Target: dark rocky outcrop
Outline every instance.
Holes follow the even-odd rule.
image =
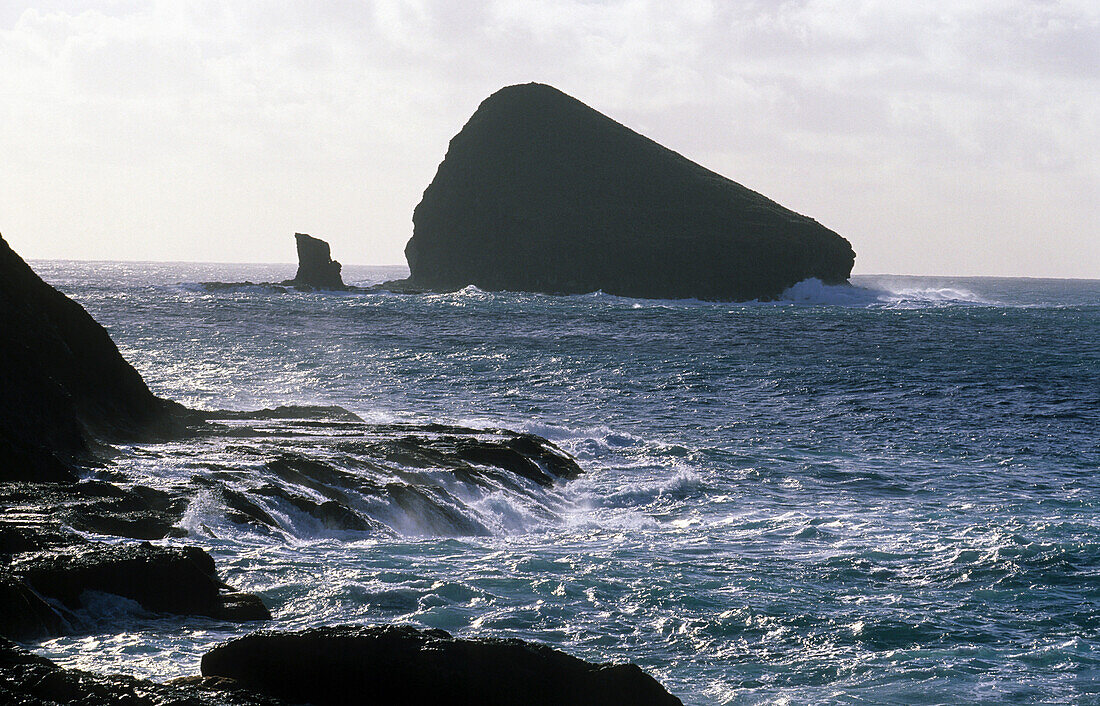
[[[0,358],[0,480],[74,480],[74,463],[90,461],[96,443],[130,440],[178,433],[188,418],[184,407],[153,395],[135,369],[126,362],[104,328],[79,305],[40,279],[0,236]]]
[[[341,264],[331,259],[329,243],[306,234],[295,233],[299,265],[295,278],[283,283],[288,286],[330,290],[341,290],[346,289],[341,277]]]
[[[549,440],[530,434],[501,429],[477,430],[441,425],[426,425],[421,427],[394,425],[379,425],[378,430],[392,432],[393,437],[366,445],[357,445],[358,449],[388,460],[411,466],[445,468],[458,477],[475,481],[480,477],[490,476],[500,481],[507,481],[509,475],[525,478],[547,488],[558,482],[578,478],[583,472],[577,462]]]
[[[90,543],[64,549],[20,556],[11,563],[9,570],[40,595],[57,600],[70,609],[80,609],[85,591],[96,591],[129,598],[148,611],[189,615],[200,615],[218,619],[236,621],[266,620],[272,617],[258,597],[233,591],[217,579],[213,558],[197,547],[174,547],[154,546],[148,543],[113,545]]]
[[[219,646],[202,657],[202,675],[226,677],[259,692],[295,703],[306,702],[319,706],[330,704],[477,704],[485,706],[619,706],[676,705],[682,703],[634,664],[593,664],[541,645],[510,639],[457,639],[440,630],[422,630],[407,626],[358,627],[346,626],[290,632],[258,632]]]
[[[79,704],[83,706],[116,706],[123,704],[130,706],[285,706],[285,702],[246,690],[228,680],[179,679],[170,684],[160,684],[123,675],[101,675],[74,669],[65,669],[0,637],[0,703],[24,706],[56,706],[60,704]]]
[[[414,233],[406,248],[410,279],[389,285],[396,290],[453,290],[472,284],[482,289],[566,293],[601,291],[624,296],[721,300],[770,299],[803,279],[818,278],[829,284],[846,282],[855,257],[850,244],[831,230],[665,148],[547,85],[528,84],[506,87],[486,99],[450,144],[449,150],[413,215]]]

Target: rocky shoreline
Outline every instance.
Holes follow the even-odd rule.
[[[0,323],[10,332],[0,343],[0,387],[6,403],[0,415],[0,702],[26,704],[211,704],[348,703],[440,702],[499,704],[680,704],[637,666],[591,664],[545,646],[513,640],[462,640],[440,631],[401,626],[321,628],[290,633],[265,632],[244,636],[206,654],[200,676],[165,683],[65,669],[19,646],[55,636],[92,633],[104,627],[92,614],[96,597],[106,594],[130,600],[146,611],[166,616],[200,616],[217,622],[266,622],[273,617],[259,596],[236,590],[219,579],[213,558],[201,548],[180,543],[189,533],[179,524],[191,499],[199,492],[219,493],[231,522],[275,529],[277,521],[248,495],[199,477],[177,482],[141,483],[112,469],[113,444],[155,442],[183,438],[237,439],[314,434],[317,428],[333,429],[343,451],[368,455],[380,467],[392,461],[405,468],[447,471],[464,484],[549,487],[582,474],[578,464],[543,438],[502,430],[479,430],[437,425],[368,425],[345,409],[288,407],[252,412],[197,412],[153,395],[106,334],[84,309],[42,281],[0,238]],[[372,483],[319,462],[275,450],[263,466],[270,478],[255,494],[295,509],[325,526],[353,532],[386,532],[387,527],[362,513],[356,499],[371,494],[425,511],[439,526],[457,534],[478,534],[485,529],[449,515],[443,491],[410,483]],[[304,489],[323,492],[322,503]]]

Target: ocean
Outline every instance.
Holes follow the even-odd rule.
[[[103,324],[155,393],[196,408],[249,410],[284,405],[340,405],[363,418],[379,437],[434,423],[538,433],[577,459],[585,475],[550,488],[520,483],[473,488],[450,477],[375,459],[359,431],[314,419],[292,433],[277,419],[253,434],[124,447],[108,472],[125,481],[198,487],[181,523],[189,536],[168,541],[201,545],[213,554],[226,582],[264,597],[279,627],[397,622],[444,629],[463,636],[504,636],[541,642],[590,660],[636,662],[687,704],[773,704],[1100,703],[1100,280],[856,276],[850,288],[802,282],[776,302],[743,304],[482,292],[472,288],[449,294],[301,293],[247,285],[208,292],[200,282],[276,281],[292,277],[294,266],[35,261],[34,269]],[[49,640],[35,649],[63,665],[163,679],[197,673],[200,656],[216,643],[257,627],[150,615],[123,600],[101,597],[102,632]],[[273,459],[420,489],[417,502],[395,504],[356,494],[351,503],[375,530],[332,530],[265,494]],[[245,498],[273,518],[275,527],[236,522],[225,497]],[[405,275],[405,268],[345,267],[345,281],[363,286]],[[318,483],[306,490],[322,500],[332,490]]]

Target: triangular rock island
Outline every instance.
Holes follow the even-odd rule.
[[[413,215],[414,233],[405,250],[411,278],[395,285],[408,289],[453,290],[472,284],[482,289],[563,293],[604,292],[623,296],[723,300],[772,299],[799,281],[814,277],[831,284],[846,282],[855,260],[851,244],[835,232],[693,162],[622,125],[551,86],[533,83],[503,88],[486,99],[450,143],[449,150]]]

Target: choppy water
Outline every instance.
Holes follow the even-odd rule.
[[[276,422],[268,435],[129,449],[118,462],[124,473],[168,483],[206,474],[228,484],[272,513],[277,530],[233,524],[218,494],[199,494],[184,520],[192,541],[211,550],[230,583],[261,593],[282,626],[403,621],[469,635],[501,635],[541,641],[590,659],[636,661],[689,704],[818,703],[1100,703],[1100,281],[859,277],[853,289],[802,283],[778,303],[747,305],[635,300],[599,295],[561,297],[464,291],[446,295],[276,293],[254,286],[207,294],[198,281],[277,281],[292,274],[289,266],[35,262],[38,273],[83,304],[103,324],[157,393],[199,408],[252,409],[290,403],[340,405],[377,424],[445,423],[536,432],[574,455],[587,474],[555,488],[502,484],[469,492],[450,487],[451,525],[406,506],[360,504],[378,530],[355,533],[326,529],[255,492],[272,454],[300,454],[343,472],[375,478],[407,471],[373,465],[332,428],[284,439]],[[204,620],[162,621],[115,602],[106,609],[126,613],[124,632],[49,641],[39,651],[69,664],[162,677],[196,672],[201,653],[241,628]],[[347,281],[366,285],[401,274],[400,268],[346,268]]]

